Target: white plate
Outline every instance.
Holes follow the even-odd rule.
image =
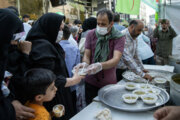
[[[138,96],[134,94],[124,94],[122,97],[125,103],[131,104],[136,103],[136,102],[138,98]]]
[[[136,89],[136,84],[132,82],[127,82],[125,86],[126,89],[128,90],[132,90]]]
[[[140,98],[141,96],[146,94],[146,91],[143,89],[136,89],[138,90],[134,90],[132,93],[136,95]]]
[[[141,98],[143,101],[145,103],[150,105],[155,104],[158,99],[158,97],[154,94],[145,94],[147,95],[142,95]]]
[[[156,77],[155,76],[154,81],[159,84],[163,84],[167,82],[167,79],[162,77]]]

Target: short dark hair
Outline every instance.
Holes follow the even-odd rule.
[[[135,25],[138,25],[138,22],[136,20],[132,20],[131,22],[130,20],[129,26],[133,25],[137,26]]]
[[[24,75],[24,79],[23,81],[25,91],[24,89],[24,91],[26,95],[26,100],[34,100],[36,95],[42,94],[46,94],[46,91],[50,84],[52,84],[53,81],[55,81],[56,77],[54,73],[51,71],[47,69],[39,68],[33,68],[35,69],[31,69],[27,71]]]
[[[63,38],[67,40],[68,40],[69,37],[71,33],[69,27],[66,25],[64,25],[63,34]]]
[[[73,23],[76,25],[78,24],[82,24],[82,22],[80,20],[76,19],[76,21],[75,19]]]
[[[96,16],[98,17],[98,15],[102,15],[107,14],[109,22],[109,23],[113,21],[114,17],[112,11],[111,11],[107,9],[103,9],[99,10]]]
[[[165,24],[164,23],[166,24],[167,19],[162,19],[161,22],[161,24]]]
[[[23,15],[23,18],[30,18],[30,16],[28,15]]]
[[[114,13],[114,22],[119,22],[120,20],[120,15],[118,13]]]

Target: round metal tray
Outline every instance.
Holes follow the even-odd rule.
[[[158,94],[158,99],[156,103],[152,105],[148,105],[144,103],[142,103],[144,102],[140,99],[139,98],[135,104],[128,104],[123,101],[122,95],[126,93],[132,93],[132,91],[129,91],[125,89],[125,85],[121,85],[115,84],[117,85],[108,85],[102,88],[98,91],[98,96],[101,101],[105,104],[109,106],[120,110],[127,111],[135,112],[146,111],[153,109],[162,105],[163,105],[168,102],[169,98],[169,94],[164,90],[158,87],[153,86],[153,88],[159,89],[161,91],[159,95]]]

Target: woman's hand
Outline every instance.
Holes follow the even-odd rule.
[[[34,111],[34,110],[21,104],[18,100],[14,100],[12,103],[12,104],[14,107],[16,114],[16,119],[18,120],[22,120],[30,118],[35,118]]]

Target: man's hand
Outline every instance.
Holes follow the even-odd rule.
[[[90,75],[96,74],[97,73],[102,70],[102,64],[98,62],[99,63],[96,63],[92,64],[87,67],[86,72]]]
[[[85,62],[81,63],[80,63],[75,66],[72,71],[76,71],[74,70],[79,69],[84,68],[84,69],[88,67],[88,64]]]
[[[21,51],[22,52],[28,55],[29,55],[29,54],[31,51],[32,43],[28,41],[21,41],[18,43],[18,47]]]
[[[16,119],[19,120],[27,119],[31,118],[35,118],[34,111],[34,110],[21,104],[19,101],[15,100],[12,102],[12,104],[14,107],[16,114]]]
[[[159,109],[155,111],[154,116],[155,119],[158,120],[179,120],[180,118],[180,107],[178,106],[167,106],[169,107],[164,107]]]
[[[152,81],[153,78],[148,74],[146,73],[144,77],[142,77],[148,80]]]
[[[144,69],[143,72],[145,73],[150,72],[148,70]]]

